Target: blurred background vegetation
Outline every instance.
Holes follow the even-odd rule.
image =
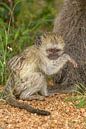
[[[7,60],[13,56],[14,55],[21,52],[24,48],[33,44],[36,36],[37,35],[45,31],[52,31],[54,19],[62,5],[63,1],[64,0],[39,0],[41,1],[35,0],[0,0],[0,84],[2,84],[3,85],[7,79],[8,73],[6,66]]]

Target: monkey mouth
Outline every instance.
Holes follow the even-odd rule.
[[[56,54],[49,54],[48,57],[50,60],[55,60],[59,58],[59,56],[56,52]]]

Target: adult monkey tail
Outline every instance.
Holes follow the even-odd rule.
[[[24,109],[32,113],[36,113],[38,115],[43,115],[47,116],[50,115],[50,112],[38,109],[36,109],[29,105],[25,103],[21,103],[18,101],[12,96],[8,97],[7,96],[6,102],[12,106],[17,107],[21,109]]]

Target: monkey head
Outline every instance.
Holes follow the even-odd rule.
[[[57,34],[57,33],[56,33],[49,32],[45,33],[37,38],[36,40],[36,44],[35,44],[38,49],[40,50],[41,54],[42,54],[51,60],[55,60],[56,59],[61,55],[62,55],[64,51],[64,47],[65,45],[63,40],[62,37]]]

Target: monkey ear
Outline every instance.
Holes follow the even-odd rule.
[[[42,43],[42,37],[40,36],[36,36],[35,45],[38,47],[40,47]]]

